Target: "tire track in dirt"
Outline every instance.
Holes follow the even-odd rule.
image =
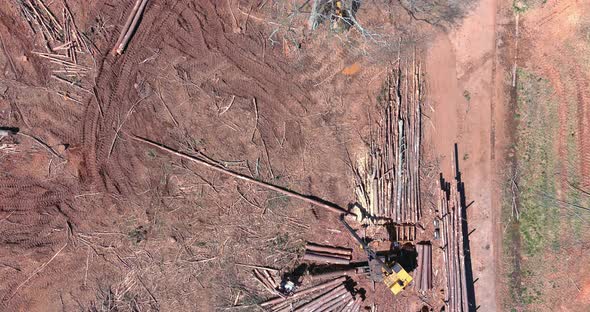
[[[266,55],[264,63],[259,61],[257,56],[250,51],[258,51],[256,38],[230,33],[224,28],[227,23],[222,22],[230,17],[226,11],[223,17],[225,7],[215,2],[196,1],[195,10],[190,12],[198,23],[202,26],[200,31],[207,46],[211,48],[229,61],[234,66],[240,70],[243,76],[249,79],[245,82],[244,91],[253,86],[249,96],[260,98],[261,102],[272,102],[278,98],[284,99],[285,103],[279,106],[292,115],[301,115],[306,113],[309,103],[314,103],[309,94],[298,82],[298,75],[288,70],[272,54]],[[298,111],[291,109],[291,107],[299,107]]]
[[[158,4],[151,2],[147,9],[142,22],[129,47],[124,55],[116,57],[110,54],[110,50],[104,54],[101,63],[99,74],[96,80],[96,90],[100,90],[98,96],[100,104],[93,98],[88,105],[85,115],[82,137],[84,174],[86,182],[92,190],[106,191],[121,194],[129,194],[130,181],[123,176],[120,168],[125,162],[120,159],[116,162],[110,161],[109,156],[110,147],[117,134],[116,130],[120,121],[133,104],[129,100],[129,91],[134,89],[132,76],[135,72],[139,57],[134,47],[138,45],[143,48],[144,40],[150,36],[157,37],[149,31],[156,25],[164,23],[167,19],[169,12],[165,14],[157,10]],[[118,16],[119,9],[115,5],[109,15]],[[113,35],[107,46],[112,46],[118,36]],[[129,1],[126,6],[127,12],[134,1]],[[102,107],[103,116],[101,116],[98,104]],[[151,25],[148,30],[144,29],[146,25]],[[162,7],[168,8],[167,1]],[[119,142],[123,139],[119,137]]]
[[[574,79],[576,86],[578,129],[578,150],[580,157],[580,169],[581,187],[584,189],[590,187],[590,100],[589,90],[590,86],[588,82],[590,78],[581,71],[579,66],[574,66]]]
[[[67,189],[60,186],[51,186],[44,182],[35,182],[32,178],[20,180],[11,180],[7,188],[0,187],[0,196],[4,199],[0,206],[0,210],[8,213],[3,219],[0,228],[0,244],[4,247],[0,253],[0,259],[8,259],[11,254],[24,252],[39,255],[51,253],[55,245],[63,244],[67,236],[68,226],[79,221],[74,214],[65,208],[69,195]],[[3,272],[2,276],[7,282],[4,287],[0,287],[0,306],[5,310],[10,307],[14,307],[16,303],[10,301],[15,294],[17,285],[21,284],[27,277],[19,270],[7,272]],[[27,264],[26,260],[23,265]]]
[[[568,253],[573,238],[574,229],[569,221],[574,217],[569,208],[559,201],[568,202],[572,200],[569,184],[580,182],[580,188],[587,187],[590,183],[588,176],[590,172],[590,131],[588,123],[590,119],[588,75],[585,71],[585,58],[580,55],[587,51],[587,38],[581,37],[582,16],[588,15],[584,2],[574,1],[549,1],[536,7],[532,7],[522,16],[524,23],[524,52],[530,55],[522,58],[521,66],[526,70],[532,70],[539,78],[549,83],[553,92],[549,100],[552,106],[556,104],[557,116],[547,116],[547,123],[554,123],[554,143],[551,150],[555,153],[550,160],[555,171],[546,173],[554,176],[554,189],[547,190],[554,193],[558,201],[553,204],[559,211],[559,222],[556,228],[547,229],[548,233],[555,233],[558,244]],[[571,283],[562,283],[553,287],[560,294],[551,295],[551,291],[541,294],[545,299],[541,299],[542,305],[538,302],[528,303],[527,307],[533,309],[543,308],[553,310],[576,310],[583,309],[579,304],[567,299],[569,294],[576,294],[576,289],[583,274],[570,274],[584,267],[583,247],[580,246],[580,254],[566,259],[561,259],[558,255],[556,260],[563,260],[564,264],[548,277],[564,272],[571,275]],[[533,269],[531,273],[542,279],[547,275],[540,269]],[[545,255],[540,255],[536,258],[523,259],[529,264],[545,259]],[[575,234],[576,246],[583,236]],[[534,129],[540,131],[546,129]],[[553,252],[549,251],[547,256]]]
[[[68,163],[79,173],[79,178],[64,175],[47,182],[27,178],[0,180],[0,193],[9,203],[0,203],[0,210],[10,213],[0,231],[0,241],[19,251],[34,247],[33,254],[46,261],[66,239],[69,227],[75,232],[81,227],[97,228],[105,224],[121,223],[120,216],[133,209],[125,205],[136,200],[142,210],[145,203],[151,204],[152,194],[145,195],[145,172],[152,168],[145,164],[147,158],[143,149],[125,140],[127,132],[156,138],[163,141],[176,135],[156,114],[144,107],[160,105],[156,94],[146,99],[125,124],[110,156],[111,144],[116,136],[119,123],[141,96],[135,86],[145,72],[163,70],[163,64],[183,53],[190,70],[195,77],[201,75],[200,69],[211,67],[221,74],[222,83],[216,85],[208,79],[199,82],[198,87],[210,93],[235,94],[249,100],[255,97],[259,103],[261,122],[259,132],[270,142],[270,130],[276,129],[275,120],[296,119],[317,103],[311,93],[319,91],[315,84],[334,74],[329,49],[318,54],[320,61],[305,61],[300,64],[305,68],[310,62],[316,70],[297,70],[270,50],[261,58],[259,29],[249,24],[246,33],[233,33],[230,14],[226,3],[214,1],[184,1],[156,0],[149,2],[141,23],[128,48],[122,56],[112,56],[109,52],[119,33],[113,29],[109,41],[101,44],[102,56],[97,58],[96,98],[90,96],[83,111],[70,118],[66,109],[49,112],[51,119],[38,127],[41,135],[46,135],[53,123],[59,123],[59,128],[54,136],[71,143],[82,160]],[[122,24],[134,1],[128,0],[123,3],[113,2],[98,7],[98,14]],[[0,289],[0,298],[8,298],[32,271],[28,267],[26,271],[3,276],[11,281]],[[27,307],[27,301],[32,293],[21,290],[12,300],[0,302],[0,307]],[[29,289],[50,283],[55,275],[48,268],[28,282]],[[75,200],[77,193],[106,193],[122,199],[119,204],[108,195],[99,201]],[[162,54],[154,62],[156,67],[142,62],[161,48]],[[177,116],[182,123],[198,129],[189,116]],[[117,205],[118,213],[110,214],[107,205]],[[71,273],[73,264],[66,263],[60,269]],[[75,251],[68,248],[60,256],[74,256]],[[144,80],[154,88],[154,82],[149,77]],[[207,105],[203,101],[197,103],[200,110]],[[73,157],[74,152],[66,152],[67,158]],[[172,53],[165,55],[166,49],[172,49]],[[61,276],[70,283],[70,276]],[[152,173],[147,179],[159,177]]]

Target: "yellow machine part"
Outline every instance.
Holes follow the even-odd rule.
[[[413,279],[399,264],[395,263],[392,268],[394,273],[386,274],[383,280],[385,284],[390,290],[394,295],[399,294]]]

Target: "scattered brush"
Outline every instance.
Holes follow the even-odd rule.
[[[15,0],[20,9],[21,14],[34,34],[40,33],[43,39],[46,52],[32,52],[36,55],[47,60],[59,68],[53,70],[52,78],[58,81],[85,93],[90,93],[88,89],[83,88],[81,84],[82,78],[88,75],[93,68],[80,64],[90,62],[88,58],[93,60],[98,51],[94,44],[79,30],[72,13],[65,0],[63,0],[62,12],[61,16],[62,22],[59,21],[56,16],[42,0]],[[75,96],[66,95],[69,93],[56,91],[65,98],[78,103],[83,102]],[[85,55],[88,57],[81,57]]]

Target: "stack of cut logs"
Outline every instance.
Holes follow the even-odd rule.
[[[347,248],[338,247],[332,246],[325,246],[312,243],[307,243],[303,260],[318,262],[322,262],[334,264],[338,264],[349,265],[352,257],[352,250]]]
[[[464,219],[463,212],[463,208],[461,204],[461,196],[459,192],[458,187],[461,182],[453,183],[447,183],[441,177],[440,182],[438,209],[440,213],[441,225],[441,242],[443,247],[444,265],[446,276],[446,284],[445,301],[447,306],[446,311],[455,312],[469,311],[468,306],[465,267],[465,259],[463,241],[463,230],[462,223]]]
[[[390,218],[397,223],[415,224],[419,221],[421,214],[420,189],[420,157],[422,128],[421,121],[421,108],[423,100],[423,90],[420,64],[416,62],[414,56],[414,61],[406,66],[401,66],[402,60],[398,61],[398,65],[387,78],[385,89],[385,97],[382,101],[381,118],[376,132],[371,133],[372,140],[368,157],[358,165],[355,174],[357,189],[357,198],[369,215],[377,217],[385,217]]]
[[[288,297],[280,297],[272,299],[261,304],[262,307],[270,311],[277,312],[295,311],[302,312],[338,311],[357,312],[361,311],[362,300],[360,296],[355,296],[346,286],[346,277],[341,277],[303,290],[297,291]],[[315,295],[312,299],[302,304],[297,301],[310,295]]]
[[[424,291],[432,289],[432,244],[421,243],[416,245],[416,248],[418,255],[416,272],[414,280],[414,288]]]
[[[396,241],[401,242],[412,241],[416,240],[416,226],[412,224],[397,224],[395,227],[395,231],[396,235],[395,237]]]

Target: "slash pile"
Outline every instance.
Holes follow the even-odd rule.
[[[456,183],[449,183],[444,180],[441,174],[440,183],[440,188],[438,192],[438,210],[440,214],[441,224],[441,241],[443,248],[444,269],[446,274],[446,288],[445,297],[446,307],[445,311],[455,312],[456,311],[469,311],[468,306],[465,258],[463,239],[463,223],[464,217],[460,190],[462,189],[462,183],[458,177],[456,177]]]
[[[64,0],[62,10],[62,21],[60,22],[45,3],[40,0],[16,0],[21,12],[21,14],[34,34],[41,33],[45,46],[46,52],[32,52],[39,57],[47,60],[51,63],[60,67],[53,70],[51,77],[60,83],[64,83],[87,95],[91,92],[82,86],[81,81],[81,77],[87,76],[91,71],[92,67],[83,65],[80,57],[83,53],[93,59],[98,52],[98,50],[92,42],[83,32],[79,31],[67,3]],[[78,104],[83,104],[82,98],[71,93],[60,91],[54,91],[59,95]]]
[[[357,167],[355,174],[357,189],[357,197],[369,216],[390,218],[398,224],[414,224],[419,221],[421,214],[420,189],[420,177],[421,127],[421,107],[423,103],[423,90],[420,64],[416,62],[415,57],[411,65],[403,66],[399,60],[398,66],[388,75],[380,108],[380,118],[376,131],[371,131],[371,138],[369,155]]]
[[[264,289],[271,293],[271,294],[276,295],[282,296],[282,294],[277,290],[280,285],[279,284],[280,279],[276,275],[276,271],[264,268],[255,268],[253,271],[254,277],[260,282]]]

